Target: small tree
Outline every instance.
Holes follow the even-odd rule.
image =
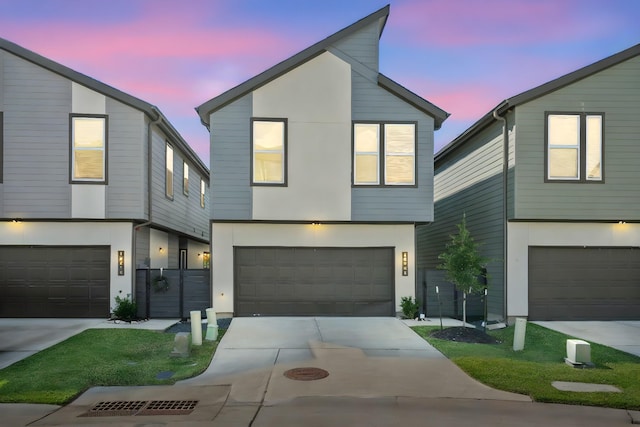
[[[442,269],[446,271],[446,280],[454,284],[457,290],[463,292],[463,321],[466,325],[466,297],[467,293],[471,294],[483,292],[485,285],[480,279],[484,272],[483,270],[489,259],[481,256],[478,251],[478,245],[473,239],[469,231],[466,226],[466,215],[463,213],[462,222],[457,225],[458,231],[458,235],[451,235],[451,240],[446,246],[445,251],[437,257],[443,262],[437,268]]]

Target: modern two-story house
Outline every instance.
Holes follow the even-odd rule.
[[[132,295],[136,267],[203,268],[209,248],[209,170],[162,113],[152,105],[5,40],[0,39],[0,317],[108,317],[116,296]]]
[[[399,310],[400,297],[415,295],[415,225],[433,221],[433,134],[449,114],[379,73],[379,40],[390,12],[387,6],[317,43],[260,74],[197,107],[198,115],[211,134],[211,218],[213,306],[217,312],[238,316],[271,315],[393,315]]]
[[[511,320],[515,317],[526,317],[532,320],[593,320],[640,319],[640,44],[615,55],[503,101],[435,156],[435,223],[419,229],[419,268],[433,272],[438,262],[437,258],[465,212],[469,228],[485,255],[493,259],[489,264],[489,318]],[[428,295],[433,296],[431,282]]]

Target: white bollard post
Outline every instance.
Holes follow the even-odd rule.
[[[207,319],[208,321],[206,334],[205,339],[211,341],[215,341],[218,336],[218,328],[216,314],[214,308],[207,308],[206,311]]]
[[[523,318],[516,318],[515,328],[514,332],[513,351],[520,351],[524,349],[525,342],[526,326],[527,321]]]
[[[198,309],[194,311],[190,311],[191,328],[192,340],[192,345],[198,346],[202,344],[202,328],[201,313]]]

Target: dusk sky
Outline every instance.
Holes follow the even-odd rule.
[[[0,0],[0,36],[159,107],[204,161],[209,165],[209,138],[193,108],[390,3],[390,16],[381,39],[380,72],[452,114],[435,134],[435,151],[439,150],[502,100],[640,43],[640,0],[385,0]]]

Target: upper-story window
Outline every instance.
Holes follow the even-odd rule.
[[[354,123],[353,134],[353,184],[360,186],[414,186],[416,182],[416,123],[395,123],[364,122]]]
[[[604,113],[546,113],[545,147],[546,153],[546,162],[545,181],[579,182],[603,182],[603,153],[604,139],[603,135]]]
[[[70,116],[70,148],[71,154],[70,181],[74,183],[106,183],[107,179],[107,116],[103,115],[84,115],[74,114]]]
[[[3,112],[0,111],[0,183],[4,182],[3,181],[3,133],[4,135],[3,128]]]
[[[251,176],[251,181],[253,185],[266,185],[287,186],[287,119],[255,118],[251,120],[252,163]]]
[[[205,197],[206,185],[204,181],[204,180],[201,179],[200,182],[200,204],[203,209],[205,206]]]
[[[188,196],[189,194],[189,167],[187,163],[183,161],[183,191],[184,195]]]
[[[165,176],[165,190],[167,198],[173,199],[174,192],[173,185],[173,181],[174,176],[173,171],[173,162],[174,164],[173,155],[173,147],[167,143],[166,145],[165,168],[166,171]]]

